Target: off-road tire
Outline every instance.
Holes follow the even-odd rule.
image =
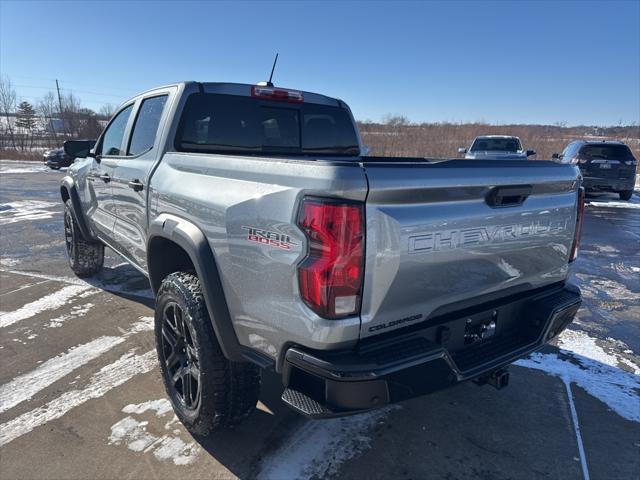
[[[628,201],[630,200],[633,194],[633,190],[627,190],[629,191],[625,191],[619,192],[619,196],[621,200]]]
[[[65,243],[69,264],[73,272],[80,277],[85,277],[94,275],[102,268],[104,260],[104,245],[100,242],[90,242],[84,239],[77,223],[72,207],[71,200],[65,201],[64,218],[64,225]]]
[[[214,430],[233,427],[250,415],[255,409],[259,396],[261,376],[259,367],[250,363],[232,362],[225,358],[214,332],[198,278],[193,272],[177,272],[169,275],[163,280],[156,299],[155,322],[155,341],[164,385],[177,416],[190,432],[197,435],[206,436]],[[167,322],[169,316],[177,317],[176,304],[179,308],[185,332],[183,343],[181,367],[176,367],[174,353],[177,349],[171,346],[176,336],[171,341],[163,335],[163,327],[173,329]],[[179,371],[189,371],[189,364],[197,366],[197,374],[185,381],[184,376],[178,385],[172,378],[180,375]],[[184,382],[190,382],[189,399],[185,401]],[[192,394],[195,376],[200,377],[196,387],[198,399]],[[174,358],[173,362],[168,362],[168,358]]]

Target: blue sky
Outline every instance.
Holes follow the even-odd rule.
[[[640,1],[552,2],[279,2],[159,2],[17,2],[0,0],[0,73],[11,78],[20,96],[31,101],[44,94],[59,78],[62,89],[71,89],[91,108],[98,109],[102,103],[118,103],[147,88],[182,80],[221,81],[252,83],[266,79],[275,52],[281,53],[274,80],[277,85],[314,91],[345,99],[358,119],[380,120],[385,114],[402,114],[414,121],[484,121],[494,123],[554,123],[606,125],[640,123]]]

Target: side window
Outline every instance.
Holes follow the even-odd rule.
[[[156,136],[163,111],[167,99],[167,95],[163,95],[144,99],[140,107],[133,129],[127,155],[132,156],[138,155],[152,148],[155,142]]]
[[[99,154],[107,156],[116,156],[124,154],[121,149],[124,134],[129,117],[132,111],[133,105],[130,105],[118,113],[106,130],[103,136]]]

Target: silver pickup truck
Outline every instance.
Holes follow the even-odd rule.
[[[65,143],[66,153],[78,158],[61,183],[60,192],[65,205],[65,237],[71,269],[80,276],[92,275],[101,268],[106,244],[148,277],[156,299],[156,344],[165,386],[179,419],[198,435],[235,424],[253,411],[258,400],[261,368],[277,372],[284,382],[283,402],[313,419],[355,413],[431,392],[469,379],[502,387],[509,381],[504,366],[544,345],[568,325],[581,303],[580,291],[566,281],[578,247],[583,206],[578,167],[549,161],[439,160],[361,156],[363,148],[350,110],[343,101],[318,94],[261,85],[186,82],[145,92],[122,105],[94,146],[78,140]]]

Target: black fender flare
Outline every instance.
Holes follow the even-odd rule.
[[[85,240],[92,241],[97,241],[96,237],[91,230],[89,226],[83,211],[81,205],[75,182],[71,176],[66,176],[61,180],[60,189],[60,193],[64,202],[65,195],[64,193],[66,190],[67,197],[71,200],[72,212],[80,230],[80,232]]]
[[[202,287],[203,294],[211,322],[221,348],[226,358],[231,361],[242,362],[247,361],[242,352],[242,348],[239,342],[232,322],[222,284],[214,255],[205,235],[197,226],[190,222],[174,215],[162,214],[151,223],[149,227],[147,243],[147,254],[149,277],[154,295],[159,290],[162,280],[153,275],[153,267],[150,256],[152,240],[159,237],[173,242],[182,248],[188,255],[194,266]]]

